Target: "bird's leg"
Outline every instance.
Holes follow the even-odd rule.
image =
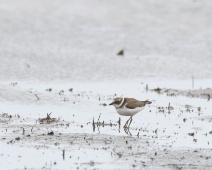
[[[126,128],[124,128],[125,133],[128,135],[128,129]]]
[[[132,136],[132,135],[129,128],[124,128],[125,133],[128,135]]]
[[[132,118],[130,117],[126,122],[124,126],[124,128],[128,128],[128,125],[127,127],[128,123],[128,121]]]
[[[131,137],[132,135],[129,128],[128,127],[128,132]]]
[[[128,126],[128,129],[129,127],[132,122],[132,115],[130,121],[130,122]]]
[[[125,128],[123,129],[127,128],[127,122],[126,122],[123,128]]]

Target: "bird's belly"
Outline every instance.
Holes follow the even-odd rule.
[[[118,114],[122,115],[123,116],[132,116],[144,109],[144,107],[139,107],[134,109],[130,109],[125,107],[123,108],[118,108],[117,110]]]

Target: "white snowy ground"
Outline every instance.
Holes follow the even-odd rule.
[[[211,94],[212,82],[212,4],[210,0],[197,1],[169,0],[130,1],[122,0],[76,0],[31,0],[0,0],[0,114],[0,167],[4,169],[68,169],[72,168],[85,169],[182,169],[210,169],[212,160],[211,144],[212,134],[211,122],[212,118],[211,109],[211,101],[204,97],[203,93]],[[122,127],[127,118],[122,116],[120,129],[117,124],[119,117],[114,108],[107,105],[116,96],[123,96],[132,97],[142,100],[148,99],[155,102],[134,117],[130,131],[127,135]],[[146,89],[146,83],[149,89],[159,88],[176,89],[180,92],[168,97],[166,93],[160,94]],[[51,111],[52,117],[59,118],[59,122],[50,124],[39,124],[38,119],[43,118]],[[93,132],[92,122],[93,118],[96,122],[101,112],[100,121],[111,122],[116,125],[96,128]],[[125,49],[125,56],[116,55],[120,49]],[[174,109],[168,113],[167,107],[169,102]],[[46,135],[51,131],[55,132],[53,136]],[[4,112],[13,117],[6,118]],[[194,79],[194,86],[192,86],[192,75]],[[189,92],[195,95],[187,97]],[[72,93],[68,90],[73,87]],[[25,134],[21,134],[25,128]],[[51,92],[47,91],[51,87]],[[39,97],[38,101],[35,94]]]

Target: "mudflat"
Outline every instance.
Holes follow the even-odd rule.
[[[77,1],[33,0],[0,0],[0,80],[0,169],[124,169],[211,169],[212,145],[211,111],[212,79],[212,53],[211,19],[212,13],[211,8],[212,4],[210,0],[200,1],[189,0],[187,1],[171,0],[167,2],[158,0],[140,1],[81,0]],[[128,117],[120,117],[112,106],[107,105],[116,97],[131,97],[141,100],[149,100],[153,103],[147,106],[143,111],[134,115],[130,130],[122,129]]]

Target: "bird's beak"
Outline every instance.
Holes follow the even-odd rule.
[[[113,102],[108,105],[113,105],[115,103]]]

